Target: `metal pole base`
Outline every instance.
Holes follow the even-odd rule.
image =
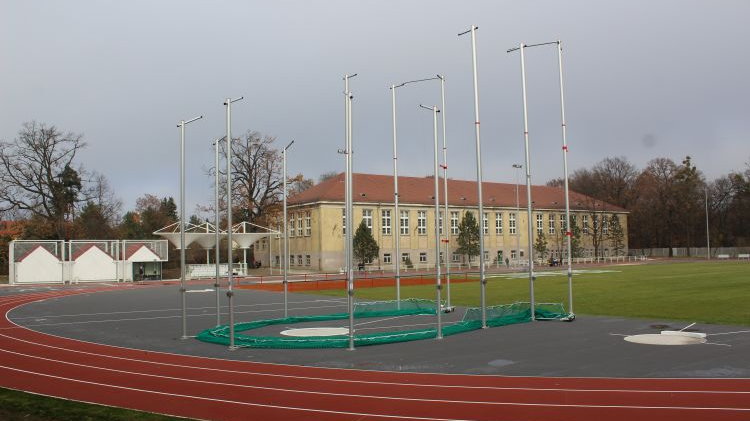
[[[181,335],[180,340],[186,340],[192,338],[189,336],[182,336]]]
[[[235,346],[229,346],[228,349],[230,351],[235,351],[239,349],[241,347]]]
[[[443,313],[450,313],[455,311],[455,307],[454,306],[446,305],[448,306],[443,306],[441,309]]]

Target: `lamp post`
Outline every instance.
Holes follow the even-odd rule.
[[[282,151],[283,161],[283,216],[284,234],[283,255],[284,263],[283,280],[284,302],[284,318],[288,318],[288,266],[289,262],[288,249],[287,203],[287,167],[286,162],[288,149],[293,145],[294,141],[293,139]]]
[[[524,166],[520,164],[514,164],[512,165],[515,170],[515,175],[516,187],[515,191],[516,207],[516,225],[515,229],[516,245],[516,252],[520,254],[520,232],[518,228],[519,224],[520,216],[519,191],[519,185],[518,170]]]
[[[186,121],[182,119],[176,127],[180,128],[180,281],[181,303],[181,312],[182,332],[181,339],[187,339],[186,291],[185,284],[185,202],[185,153],[184,149],[185,137],[185,126],[190,123],[203,118],[202,115]]]
[[[352,263],[353,259],[352,230],[353,209],[352,202],[352,162],[353,158],[352,143],[352,95],[349,89],[349,79],[358,75],[356,73],[352,75],[347,74],[343,77],[345,85],[344,89],[345,101],[345,140],[346,142],[344,152],[346,159],[345,190],[345,232],[346,230],[345,239],[345,264],[347,276],[347,289],[349,320],[349,343],[348,350],[354,350],[354,279]]]
[[[435,227],[434,231],[435,237],[435,261],[436,283],[436,302],[437,328],[436,339],[442,339],[442,317],[441,294],[441,278],[439,257],[440,249],[439,220],[439,185],[438,162],[438,140],[437,113],[441,111],[435,106],[429,107],[420,104],[420,108],[432,111],[433,115],[434,160],[434,199],[435,221]]]
[[[240,97],[235,99],[227,98],[224,103],[226,107],[226,135],[227,157],[227,218],[228,264],[228,289],[227,293],[229,308],[230,346],[229,347],[230,351],[236,349],[235,342],[235,338],[233,290],[233,259],[232,254],[233,250],[232,237],[232,175],[231,171],[232,161],[231,113],[231,104],[243,99],[245,97]]]
[[[215,194],[214,200],[215,210],[215,280],[214,284],[216,296],[216,305],[217,311],[216,324],[218,327],[221,323],[220,306],[220,237],[219,228],[220,224],[219,197],[219,152],[221,139],[217,139],[214,141],[215,151]]]
[[[476,154],[477,180],[478,210],[480,220],[483,221],[484,213],[483,210],[482,187],[481,150],[479,110],[477,70],[476,47],[476,38],[475,34],[478,27],[473,25],[470,29],[458,34],[458,37],[471,32],[473,80],[475,121],[474,119]],[[479,249],[480,254],[479,258],[480,268],[480,294],[481,308],[482,328],[486,328],[486,285],[487,281],[485,276],[484,257],[484,236],[483,223],[482,221],[479,231]]]

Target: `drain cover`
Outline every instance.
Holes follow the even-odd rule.
[[[314,328],[304,328],[290,329],[279,332],[283,335],[287,336],[302,337],[325,336],[347,335],[349,332],[348,328],[334,327],[318,327]]]
[[[700,336],[695,334],[691,335],[687,334],[641,334],[637,335],[633,335],[624,337],[624,340],[633,343],[655,345],[685,345],[702,344],[706,342],[705,336]]]

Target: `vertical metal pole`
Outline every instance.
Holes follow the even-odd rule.
[[[570,227],[569,185],[568,164],[567,156],[568,152],[566,130],[567,128],[565,115],[564,94],[562,55],[561,41],[557,40],[559,77],[561,112],[562,146],[564,170],[564,184],[565,206],[566,230],[565,234],[567,238],[567,256],[568,262],[567,266],[568,288],[568,305],[570,315],[574,315],[572,279],[573,279],[572,262],[572,231]]]
[[[705,197],[705,203],[706,225],[706,232],[707,252],[707,260],[710,260],[710,242],[709,223],[708,202],[708,193],[707,189],[708,188],[704,189]]]
[[[185,164],[184,149],[185,127],[185,122],[183,119],[180,123],[180,208],[180,281],[181,303],[181,316],[182,332],[181,339],[187,339],[186,304],[185,271],[185,219],[184,211],[185,207],[184,197],[185,195],[185,172],[184,168]]]
[[[219,155],[220,139],[216,139],[215,144],[215,195],[214,199],[215,211],[215,279],[214,287],[215,289],[216,309],[216,326],[221,325],[220,294],[220,238],[219,229],[220,225],[219,208]]]
[[[352,162],[353,158],[352,143],[352,103],[348,80],[351,76],[345,75],[346,114],[346,169],[345,200],[346,230],[345,239],[347,252],[346,257],[347,288],[349,319],[349,350],[354,350],[354,285],[352,261],[353,261],[352,230],[353,209],[352,204]]]
[[[484,257],[483,205],[482,188],[481,149],[478,89],[477,70],[476,47],[475,33],[478,28],[472,25],[471,30],[472,55],[473,75],[474,100],[475,120],[475,134],[477,174],[478,209],[479,231],[479,249],[480,254],[479,258],[480,268],[480,294],[482,318],[482,328],[486,328],[486,285],[487,281],[485,276]]]
[[[439,111],[436,106],[432,107],[433,114],[434,160],[434,193],[435,227],[435,251],[436,287],[436,301],[437,323],[437,339],[442,339],[442,317],[441,294],[441,276],[439,256],[440,248],[439,221],[439,184],[438,161],[438,137],[437,114]]]
[[[448,196],[448,183],[447,170],[448,166],[447,159],[447,148],[445,106],[445,77],[438,75],[441,82],[441,110],[443,146],[443,177],[444,199],[443,231],[445,239],[445,256],[444,256],[446,267],[446,294],[447,306],[449,310],[452,308],[451,300],[450,277],[450,262],[449,258],[450,250],[450,238],[448,228],[449,209]]]
[[[393,174],[394,192],[394,216],[392,224],[393,229],[393,239],[395,246],[395,272],[396,292],[397,308],[400,309],[400,265],[401,261],[400,250],[400,223],[398,185],[398,169],[397,146],[396,113],[396,88],[394,84],[391,86],[392,98],[392,111],[393,133]]]
[[[533,255],[533,239],[531,185],[530,156],[529,151],[529,140],[527,110],[526,80],[525,71],[525,58],[524,54],[525,44],[521,43],[519,47],[520,51],[521,63],[522,89],[523,105],[524,135],[525,156],[527,197],[527,222],[528,244],[528,264],[530,296],[530,302],[531,320],[535,320],[535,307],[534,284],[535,281]]]
[[[287,151],[294,142],[294,139],[282,150],[283,158],[283,209],[284,217],[283,215],[284,233],[284,244],[283,248],[284,258],[283,286],[284,294],[284,317],[288,318],[288,267],[289,263],[288,248],[288,238],[287,215],[287,167],[286,165]]]
[[[228,290],[227,292],[229,311],[230,342],[229,349],[236,349],[235,342],[235,332],[233,290],[233,270],[232,217],[232,148],[231,125],[231,98],[227,98],[225,103],[226,107],[226,133],[227,155],[227,233],[228,249],[227,253],[228,271],[227,277],[228,283]]]

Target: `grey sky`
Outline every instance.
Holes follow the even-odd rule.
[[[360,73],[353,81],[355,172],[391,173],[391,117],[389,84],[441,74],[445,74],[450,177],[468,179],[475,178],[470,38],[455,36],[473,24],[480,26],[477,36],[484,171],[485,180],[513,181],[512,163],[523,161],[519,56],[504,51],[518,44],[563,40],[571,169],[588,166],[608,156],[623,155],[642,168],[651,157],[666,156],[678,161],[688,154],[709,179],[743,167],[750,157],[750,57],[748,46],[750,1],[529,1],[519,2],[357,1],[16,1],[0,3],[0,139],[11,140],[25,121],[36,120],[84,134],[89,146],[80,156],[86,167],[106,174],[128,210],[143,193],[178,196],[178,121],[202,114],[206,118],[187,127],[188,213],[196,204],[212,201],[212,183],[203,172],[213,161],[210,142],[225,132],[223,98],[244,95],[247,100],[234,104],[233,133],[250,129],[278,137],[280,144],[297,139],[288,161],[290,172],[316,178],[322,172],[343,170],[342,157],[335,152],[343,143],[343,73]],[[562,174],[555,48],[527,49],[533,183],[541,183]],[[398,109],[401,173],[419,176],[431,174],[431,114],[418,109],[418,104],[440,104],[437,81],[398,89]]]

